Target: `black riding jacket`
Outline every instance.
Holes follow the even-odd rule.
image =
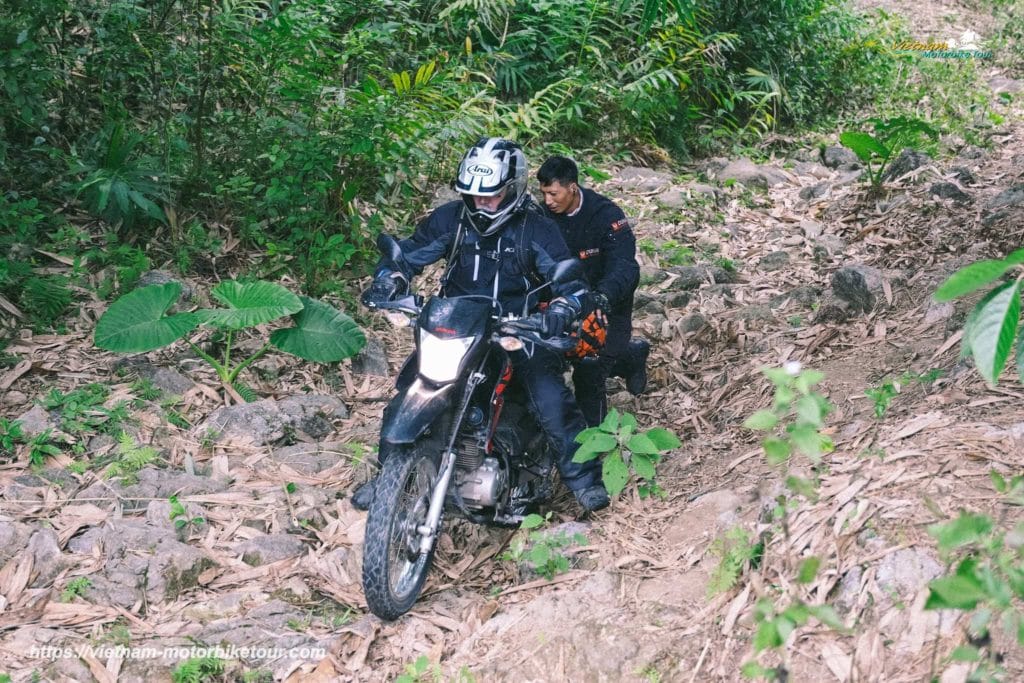
[[[630,313],[632,294],[639,282],[639,266],[636,260],[636,244],[631,225],[622,210],[609,199],[587,188],[580,187],[583,194],[582,206],[576,215],[555,214],[545,209],[546,215],[556,222],[571,252],[582,261],[588,282],[593,290],[603,293],[608,299],[612,313]]]
[[[527,291],[550,279],[551,270],[556,262],[573,257],[555,225],[531,202],[509,220],[505,226],[494,235],[484,237],[477,233],[463,216],[464,202],[458,200],[440,206],[419,224],[411,237],[399,243],[412,272],[403,273],[409,278],[420,273],[425,266],[444,258],[451,258],[453,241],[461,234],[461,245],[449,267],[443,289],[444,296],[475,295],[488,295],[500,302],[506,313],[521,313]],[[554,295],[582,301],[589,291],[585,281],[575,281],[554,286]],[[377,270],[378,275],[391,268],[383,259]],[[533,294],[528,311],[533,311],[539,297]]]

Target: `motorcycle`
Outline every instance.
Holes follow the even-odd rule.
[[[398,393],[385,412],[380,434],[379,451],[382,462],[366,522],[362,574],[363,589],[370,610],[383,619],[392,621],[408,611],[418,598],[428,573],[446,512],[479,524],[506,527],[517,527],[528,513],[550,497],[553,490],[554,455],[540,427],[526,407],[525,396],[511,382],[513,373],[510,353],[530,353],[539,346],[563,353],[574,346],[572,338],[544,338],[541,316],[506,314],[496,300],[482,294],[452,297],[407,295],[389,302],[369,306],[384,311],[393,324],[414,326],[416,347],[398,377]],[[382,234],[376,245],[396,267],[430,263],[435,254],[403,254],[395,239]],[[526,298],[551,284],[565,283],[583,277],[578,261],[568,260],[554,264],[549,282],[531,291]]]

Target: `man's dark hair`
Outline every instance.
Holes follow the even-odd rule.
[[[576,163],[571,159],[564,156],[556,155],[548,158],[540,167],[537,172],[536,177],[541,185],[545,186],[557,181],[561,186],[567,186],[573,183],[578,183],[578,169]]]

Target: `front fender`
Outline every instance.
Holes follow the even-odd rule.
[[[402,394],[396,396],[388,410],[389,418],[381,429],[381,440],[394,444],[410,444],[417,440],[449,406],[456,383],[435,387],[427,383],[418,376]]]

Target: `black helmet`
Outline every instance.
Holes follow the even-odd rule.
[[[526,199],[527,172],[525,155],[518,144],[503,138],[481,138],[467,151],[460,163],[454,189],[460,193],[465,204],[470,223],[477,232],[485,236],[495,234],[523,204]],[[496,195],[508,187],[506,195],[496,210],[492,211],[477,208],[473,196],[491,197]]]

